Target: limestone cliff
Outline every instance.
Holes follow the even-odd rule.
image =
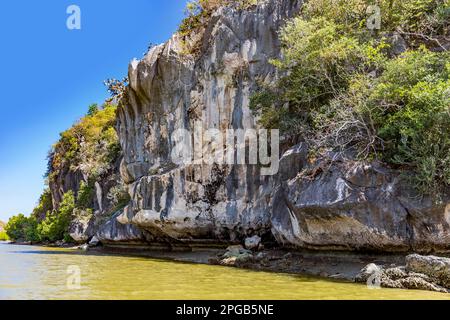
[[[171,155],[175,148],[174,132],[179,129],[192,130],[199,120],[204,129],[217,129],[223,133],[228,129],[247,129],[258,128],[257,121],[249,109],[249,98],[260,82],[271,83],[278,75],[269,60],[280,55],[279,30],[286,20],[298,14],[302,1],[290,0],[270,0],[244,10],[231,7],[220,8],[213,14],[200,39],[200,52],[191,56],[184,51],[187,39],[176,34],[166,43],[155,47],[140,61],[133,61],[129,68],[129,85],[125,99],[117,112],[117,130],[123,154],[120,165],[120,174],[128,189],[131,199],[125,209],[117,211],[109,221],[96,229],[96,237],[105,244],[153,244],[186,245],[238,242],[255,235],[261,236],[263,241],[296,248],[345,250],[416,251],[447,250],[450,246],[450,203],[446,199],[438,205],[425,198],[418,198],[399,173],[377,163],[368,164],[339,162],[332,164],[307,161],[308,149],[307,142],[298,144],[282,140],[279,173],[272,176],[261,175],[261,167],[254,165],[231,165],[177,164],[172,161]],[[66,176],[58,185],[68,189],[79,177]]]
[[[182,39],[176,35],[166,43],[152,49],[142,61],[135,61],[130,65],[129,76],[128,102],[118,110],[118,133],[124,152],[124,159],[121,166],[122,177],[128,185],[132,200],[125,213],[119,217],[119,222],[137,226],[150,234],[158,241],[204,242],[214,241],[218,242],[239,241],[248,236],[259,234],[267,239],[271,239],[271,210],[273,193],[277,186],[278,177],[263,177],[255,165],[242,166],[174,165],[170,156],[174,147],[173,134],[176,129],[192,129],[196,121],[201,121],[204,130],[212,128],[222,130],[256,128],[256,121],[248,107],[251,91],[257,87],[257,81],[269,81],[275,77],[275,69],[267,61],[279,54],[278,31],[284,22],[299,11],[300,1],[269,1],[259,6],[245,10],[225,6],[214,13],[201,40],[201,53],[195,56],[184,55]]]

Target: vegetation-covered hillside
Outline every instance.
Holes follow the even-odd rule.
[[[439,199],[450,187],[450,52],[450,0],[414,0],[408,1],[386,0],[311,0],[306,3],[300,16],[288,22],[281,32],[283,58],[271,61],[284,75],[275,85],[261,84],[261,90],[253,96],[251,107],[260,117],[260,125],[269,128],[280,128],[286,137],[303,139],[311,146],[313,158],[373,160],[378,159],[409,174],[412,182],[422,194],[430,194]]]
[[[97,209],[97,215],[110,214],[101,204],[95,203],[96,192],[95,187],[96,182],[101,187],[107,184],[108,192],[105,201],[115,207],[120,204],[128,196],[121,186],[117,172],[117,165],[120,155],[120,148],[117,135],[114,128],[116,105],[108,103],[101,108],[96,105],[91,106],[87,114],[69,129],[62,133],[59,141],[53,146],[49,156],[48,173],[48,188],[44,191],[30,217],[21,214],[10,219],[7,226],[7,233],[11,239],[36,242],[65,240],[71,242],[70,231],[70,226],[73,220],[89,220],[93,218]]]

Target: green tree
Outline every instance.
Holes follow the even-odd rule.
[[[52,196],[51,192],[49,188],[46,188],[40,197],[37,206],[33,209],[32,216],[36,218],[39,221],[43,220],[47,214],[53,210]]]
[[[20,215],[13,216],[8,222],[5,228],[7,234],[10,239],[18,241],[38,241],[39,238],[36,232],[37,222],[34,217],[28,218],[22,214],[18,214]]]
[[[87,115],[90,116],[94,116],[99,110],[98,104],[91,104],[88,109]]]
[[[75,198],[73,192],[69,190],[63,197],[59,210],[53,212],[47,215],[45,219],[37,226],[38,233],[41,240],[46,241],[70,240],[70,237],[68,233],[72,215],[75,207]]]

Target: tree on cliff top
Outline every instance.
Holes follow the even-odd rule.
[[[59,141],[54,145],[52,150],[49,155],[49,179],[51,184],[63,169],[69,170],[73,172],[79,170],[89,178],[96,179],[106,172],[111,169],[111,165],[118,156],[120,152],[120,148],[117,134],[114,128],[116,120],[116,106],[111,104],[106,104],[103,108],[89,114],[82,118],[71,128],[62,133]]]

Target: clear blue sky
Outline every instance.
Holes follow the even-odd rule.
[[[7,0],[1,2],[0,19],[0,162],[0,220],[7,221],[10,216],[19,213],[29,214],[35,205],[44,186],[43,175],[46,169],[46,155],[51,146],[59,138],[59,133],[69,127],[84,114],[91,103],[101,103],[107,95],[103,82],[106,78],[121,78],[126,75],[129,62],[134,58],[141,58],[149,43],[161,43],[166,41],[176,29],[184,13],[185,0],[44,0]],[[81,30],[68,30],[66,26],[66,8],[73,3],[81,8]]]

